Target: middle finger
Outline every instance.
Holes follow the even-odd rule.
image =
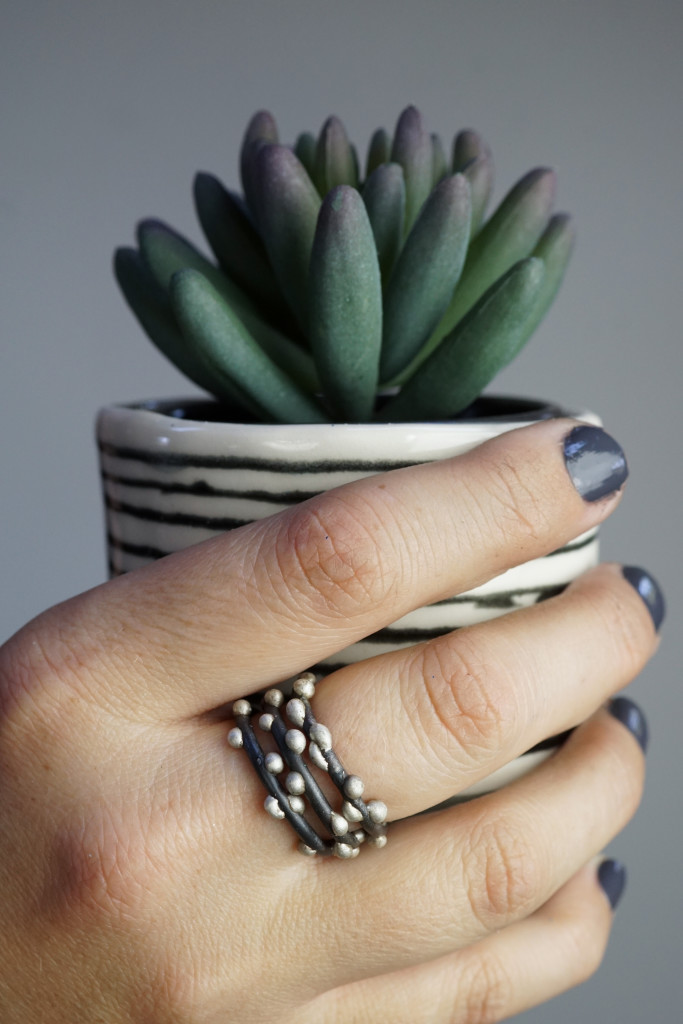
[[[413,649],[394,652],[338,671],[317,686],[313,709],[318,720],[331,728],[334,747],[346,769],[363,778],[367,792],[387,802],[390,820],[415,814],[469,788],[534,745],[581,722],[640,671],[658,643],[653,620],[639,594],[617,565],[603,565],[579,578],[564,593],[541,604],[447,635]]]

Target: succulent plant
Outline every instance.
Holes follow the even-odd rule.
[[[227,189],[214,175],[198,173],[194,183],[195,210],[215,259],[204,257],[190,242],[159,220],[142,220],[137,229],[138,248],[119,248],[115,255],[115,273],[126,300],[155,345],[189,378],[235,410],[268,422],[429,420],[449,418],[465,409],[524,345],[552,302],[569,260],[574,230],[567,214],[551,214],[556,179],[551,169],[532,169],[512,188],[489,218],[484,219],[492,188],[493,171],[491,153],[479,135],[469,129],[456,135],[449,159],[439,137],[426,131],[421,114],[411,105],[400,114],[393,136],[379,128],[371,137],[363,176],[356,151],[338,117],[329,117],[318,136],[303,132],[292,147],[280,144],[274,118],[263,110],[252,117],[242,143],[240,164],[243,196]]]

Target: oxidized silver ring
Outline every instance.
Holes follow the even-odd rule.
[[[307,856],[332,854],[343,860],[358,856],[362,844],[378,847],[386,846],[387,806],[380,800],[363,800],[364,783],[358,776],[347,773],[333,749],[330,730],[315,719],[310,702],[315,693],[316,677],[311,671],[296,677],[292,685],[293,696],[288,699],[280,688],[269,689],[256,707],[247,699],[236,700],[232,709],[237,725],[227,734],[230,747],[244,750],[267,792],[264,808],[273,818],[287,821],[299,837],[298,851]],[[315,777],[314,769],[327,773],[344,799],[339,813],[333,809]],[[260,733],[270,734],[275,748],[267,752],[262,748],[253,724],[255,717]]]

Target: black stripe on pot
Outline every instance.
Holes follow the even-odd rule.
[[[107,532],[107,541],[109,550],[123,553],[146,559],[157,560],[173,553],[148,545],[135,544],[119,539],[109,532]]]
[[[505,592],[489,595],[464,599],[453,599],[452,605],[470,605],[473,610],[503,609],[513,610],[521,606],[516,601],[520,596],[537,595],[532,604],[537,604],[562,592],[567,584],[558,586],[540,587]],[[414,644],[430,640],[458,628],[448,624],[441,623],[428,627],[386,627],[363,638],[360,642],[373,644],[408,643]],[[426,605],[426,609],[437,605]],[[443,607],[443,602],[439,602],[439,607]]]
[[[105,502],[107,508],[118,514],[124,514],[138,520],[154,522],[167,525],[175,525],[212,530],[222,532],[250,524],[252,519],[239,519],[231,517],[211,517],[187,513],[174,512],[173,513],[147,507],[131,505],[106,495]]]
[[[520,607],[519,599],[536,594],[535,600],[530,604],[536,604],[558,595],[566,588],[567,584],[560,584],[535,587],[523,588],[484,595],[461,595],[422,606],[426,608],[442,608],[469,605],[478,610],[491,609],[513,610]],[[387,643],[392,641],[419,642],[442,634],[453,628],[447,625],[419,628],[386,627],[364,638],[361,642]],[[107,541],[109,549],[142,558],[156,560],[175,552],[146,545],[134,544],[115,537],[112,533],[107,533]],[[524,602],[521,607],[529,606],[529,602]]]
[[[105,492],[104,500],[107,508],[117,513],[127,515],[140,520],[207,529],[222,532],[249,524],[256,520],[222,516],[218,517],[179,512],[171,513],[145,506],[135,505],[120,500]],[[577,543],[573,543],[549,553],[546,557],[551,557],[579,550],[591,544],[596,538],[596,533]],[[249,492],[234,495],[246,501],[262,499],[252,499]],[[267,504],[284,504],[286,503],[273,500],[276,495],[271,495]]]
[[[147,478],[135,478],[102,471],[103,481],[131,488],[154,490],[160,493],[186,495],[190,497],[236,498],[273,504],[281,504],[294,505],[325,492],[320,490],[294,490],[274,492],[270,490],[223,488],[213,486],[204,481],[198,481],[192,484],[174,483]]]
[[[561,593],[567,587],[567,583],[534,587],[522,588],[485,595],[459,595],[423,606],[427,608],[443,608],[470,605],[477,609],[514,609],[519,607],[518,599],[537,594],[534,604],[539,603]],[[107,542],[110,549],[139,557],[156,560],[175,552],[146,545],[134,544],[117,538],[110,531],[107,535]],[[390,639],[409,639],[411,635],[425,634],[437,635],[450,627],[444,626],[440,631],[437,626],[430,629],[407,629],[386,627],[365,638],[363,642]],[[527,601],[521,606],[527,606]]]
[[[492,607],[496,608],[509,607],[515,607],[515,605],[502,603],[510,597],[528,595],[537,593],[541,595],[535,603],[557,595],[563,591],[568,584],[563,584],[542,585],[526,588],[517,588],[507,591],[493,593],[489,595],[473,595],[464,594],[434,602],[430,607],[450,606],[476,603],[481,607]]]
[[[180,467],[253,470],[284,474],[290,473],[311,475],[317,473],[344,472],[380,472],[396,468],[403,468],[419,464],[414,460],[323,460],[315,462],[284,461],[280,458],[271,460],[233,456],[202,456],[195,454],[177,453],[121,447],[100,441],[99,449],[102,454],[120,459],[133,460],[149,465],[174,466]]]
[[[570,552],[579,550],[588,546],[597,540],[599,532],[597,528],[592,530],[589,535],[576,542],[572,542],[565,546],[549,553],[545,557],[552,557]]]

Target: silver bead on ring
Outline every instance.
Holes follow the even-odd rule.
[[[235,701],[232,710],[237,724],[227,733],[230,747],[245,752],[267,791],[263,807],[271,817],[280,820],[286,819],[298,836],[298,850],[305,856],[331,855],[342,860],[354,859],[359,855],[361,844],[381,849],[386,843],[387,805],[379,799],[364,800],[365,784],[359,776],[347,773],[334,751],[330,729],[316,720],[310,704],[315,692],[316,678],[312,672],[304,672],[294,680],[290,688],[294,695],[287,699],[283,690],[277,687],[267,689],[256,712],[250,700],[242,698]],[[332,808],[326,795],[326,787],[321,788],[315,776],[314,771],[325,772],[342,797],[341,812]],[[253,714],[258,714],[258,726],[273,749],[264,751],[252,725]]]

